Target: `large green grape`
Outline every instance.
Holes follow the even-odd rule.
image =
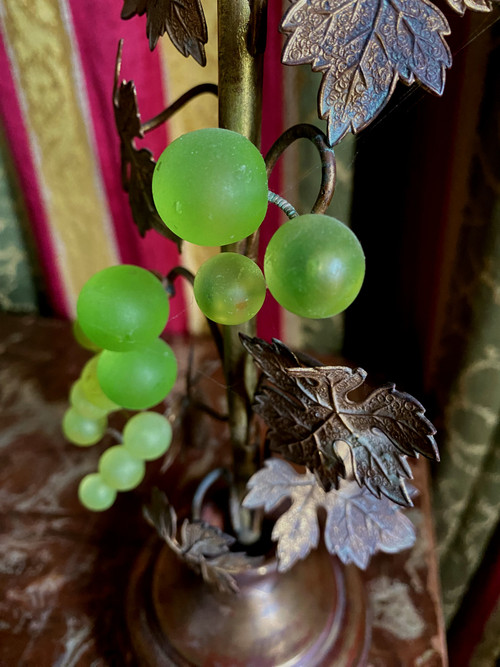
[[[85,397],[90,403],[99,408],[103,409],[106,413],[118,410],[122,407],[110,400],[103,391],[99,383],[97,376],[97,366],[100,355],[95,355],[85,364],[80,377],[82,391]]]
[[[359,293],[365,273],[365,260],[362,248],[357,238],[349,228],[334,218],[323,215],[308,214],[294,218],[281,226],[272,237],[266,250],[264,261],[264,272],[269,290],[277,301],[286,309],[298,315],[314,319],[330,317],[342,311],[349,306]]]
[[[136,410],[147,409],[157,404],[165,398],[174,385],[177,374],[177,364],[175,356],[172,350],[163,340],[158,338],[146,345],[128,352],[116,352],[105,350],[99,356],[97,371],[99,383],[106,395],[113,401],[126,408]]]
[[[158,161],[153,175],[152,188],[154,201],[159,214],[166,226],[183,239],[202,246],[226,245],[240,240],[250,235],[259,227],[266,213],[268,188],[265,163],[258,149],[242,135],[225,129],[209,128],[190,132],[173,141],[164,151]]]
[[[103,480],[100,474],[96,473],[92,473],[87,475],[81,480],[78,491],[79,498],[82,505],[88,509],[95,511],[102,511],[111,507],[115,500],[117,495],[116,490],[107,485]]]
[[[106,268],[93,275],[85,284],[80,293],[77,304],[78,321],[85,335],[97,345],[103,348],[116,351],[127,351],[154,340],[164,329],[169,315],[169,300],[159,280],[148,271],[139,267],[130,265],[120,265]]]
[[[63,417],[62,426],[63,433],[68,440],[75,445],[84,446],[89,446],[98,442],[104,435],[107,425],[107,418],[91,419],[80,414],[73,408],[69,408]]]
[[[194,296],[202,312],[210,319],[221,324],[230,325],[240,324],[249,320],[259,311],[264,301],[266,290],[266,286],[263,274],[257,265],[246,256],[230,252],[223,252],[212,257],[203,263],[195,277],[194,284]]]
[[[156,459],[164,454],[170,446],[172,438],[172,428],[169,421],[162,415],[155,412],[142,412],[132,417],[127,423],[123,431],[123,446],[132,454],[136,457],[147,461]]]
[[[121,445],[116,445],[105,451],[100,457],[98,466],[99,472],[104,482],[113,489],[120,491],[128,491],[138,486],[144,477],[145,473],[145,465],[143,460],[135,457]]]

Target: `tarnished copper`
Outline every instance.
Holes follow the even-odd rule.
[[[145,667],[184,667],[225,665],[229,666],[288,667],[359,667],[365,666],[370,640],[370,631],[364,587],[358,571],[352,567],[344,568],[323,549],[318,549],[289,572],[279,573],[274,559],[270,558],[265,564],[236,575],[239,591],[237,595],[220,592],[207,585],[181,562],[171,550],[153,542],[142,554],[133,572],[125,608],[131,641],[140,664]]]
[[[147,14],[146,31],[148,37],[150,49],[154,49],[160,37],[166,32],[177,49],[186,57],[190,55],[203,67],[206,63],[206,56],[204,46],[207,42],[208,38],[207,28],[203,10],[200,0],[184,0],[180,2],[176,0],[125,0],[120,17],[124,19],[129,19],[136,15]]]
[[[268,176],[270,175],[277,161],[288,147],[298,139],[304,138],[312,142],[317,149],[321,159],[321,179],[320,190],[311,212],[320,214],[324,213],[330,204],[334,194],[336,182],[336,163],[334,151],[329,144],[326,136],[320,129],[312,125],[303,123],[295,125],[284,132],[274,143],[269,150],[265,158],[266,165]]]
[[[362,0],[356,4],[339,0],[294,0],[283,17],[280,29],[288,36],[282,59],[286,65],[311,64],[313,71],[321,71],[323,76],[319,94],[319,116],[328,121],[328,135],[330,144],[335,145],[349,132],[359,132],[373,120],[389,100],[399,79],[408,85],[416,81],[429,90],[439,95],[443,93],[446,68],[451,66],[451,54],[444,37],[450,33],[448,22],[440,10],[428,0],[412,0],[396,3],[385,0]]]
[[[277,542],[278,571],[283,572],[287,571],[317,548],[322,534],[327,550],[338,557],[345,564],[353,563],[365,570],[373,554],[379,551],[394,553],[413,547],[416,535],[414,526],[397,505],[387,498],[376,499],[364,486],[359,486],[355,481],[341,482],[338,491],[334,489],[326,493],[311,472],[297,473],[288,462],[278,459],[267,459],[264,468],[258,471],[249,481],[249,493],[244,500],[245,506],[255,508],[263,507],[268,513],[280,506],[285,499],[291,499],[291,504],[277,519],[272,530],[272,539]],[[317,514],[320,507],[326,511],[326,521],[319,523]]]
[[[262,380],[256,394],[254,408],[269,426],[268,437],[272,450],[279,453],[291,462],[306,466],[316,477],[326,491],[339,487],[340,480],[346,478],[347,466],[339,450],[339,442],[348,446],[350,460],[355,480],[377,497],[383,494],[398,504],[412,506],[412,501],[403,481],[412,477],[406,457],[421,454],[431,459],[439,460],[434,427],[424,415],[424,408],[414,397],[399,391],[391,384],[376,388],[368,395],[356,400],[350,397],[350,393],[363,388],[367,373],[362,369],[339,366],[317,366],[313,368],[304,367],[290,349],[276,339],[270,344],[258,338],[242,337],[243,345],[263,371]]]

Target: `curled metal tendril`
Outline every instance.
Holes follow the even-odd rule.
[[[336,180],[336,163],[333,149],[329,144],[326,135],[318,128],[310,124],[296,124],[284,132],[275,142],[268,152],[265,158],[268,176],[271,174],[272,170],[280,157],[289,146],[298,139],[305,138],[312,142],[317,148],[321,158],[322,175],[320,189],[316,200],[312,208],[312,212],[321,214],[325,212],[331,201],[334,193]]]
[[[182,266],[176,266],[166,275],[166,288],[169,296],[175,296],[175,290],[174,283],[177,277],[181,277],[187,280],[192,286],[194,283],[194,274],[186,268]],[[224,347],[222,334],[216,323],[208,318],[206,318],[212,336],[221,360],[224,361]]]
[[[149,132],[170,119],[173,115],[190,101],[201,94],[210,93],[216,96],[218,95],[218,88],[217,84],[205,83],[196,86],[190,89],[164,110],[154,117],[141,125],[141,129],[145,133]]]

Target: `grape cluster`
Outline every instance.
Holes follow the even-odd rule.
[[[270,240],[264,256],[264,275],[256,263],[247,257],[233,252],[223,252],[209,259],[200,268],[194,280],[194,296],[202,312],[211,320],[226,325],[240,324],[249,320],[259,311],[264,301],[267,288],[282,307],[298,315],[315,319],[330,317],[341,312],[350,305],[360,291],[365,271],[365,258],[359,241],[348,227],[334,218],[324,215],[309,214],[296,217],[282,225]],[[171,143],[160,156],[153,175],[153,196],[159,215],[170,229],[183,239],[204,246],[226,245],[243,239],[256,231],[263,220],[267,209],[268,190],[265,163],[257,148],[242,135],[224,129],[210,128],[187,133]]]
[[[177,374],[177,362],[172,349],[159,337],[167,322],[169,314],[169,301],[161,282],[149,272],[136,266],[122,265],[107,268],[95,274],[82,288],[77,303],[77,321],[74,326],[75,337],[85,348],[98,352],[86,364],[79,379],[73,386],[70,393],[70,407],[64,415],[62,425],[64,435],[72,443],[81,446],[90,446],[99,441],[105,433],[109,414],[122,408],[133,410],[146,410],[161,402],[173,387]],[[152,460],[164,454],[170,445],[172,436],[170,424],[166,418],[156,412],[141,412],[128,420],[123,433],[123,443],[107,450],[99,459],[99,472],[86,476],[79,486],[79,498],[86,507],[98,511],[106,509],[113,504],[117,491],[129,490],[140,484],[145,472],[145,461]]]
[[[163,415],[155,412],[141,412],[132,417],[125,426],[122,437],[122,444],[116,445],[109,448],[99,457],[98,472],[89,474],[83,478],[80,483],[78,493],[81,503],[89,509],[96,511],[106,510],[114,503],[118,491],[128,491],[140,484],[145,474],[145,461],[151,461],[165,454],[170,446],[172,438],[172,431],[170,423]]]

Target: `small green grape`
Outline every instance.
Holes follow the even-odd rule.
[[[62,423],[62,430],[67,440],[76,445],[83,446],[90,446],[98,442],[104,435],[107,425],[107,420],[105,417],[100,419],[90,419],[82,415],[72,407],[65,412]]]
[[[110,400],[103,391],[99,383],[97,375],[97,367],[100,355],[96,355],[87,362],[82,371],[80,379],[82,391],[86,399],[95,406],[104,410],[108,413],[113,411],[120,410],[121,406]]]
[[[265,162],[257,148],[245,137],[235,132],[219,128],[206,128],[187,133],[172,142],[161,155],[154,170],[152,185],[153,198],[159,214],[166,226],[181,238],[201,246],[225,245],[246,238],[258,228],[266,215],[268,189]]]
[[[147,409],[157,404],[164,399],[174,385],[177,374],[177,364],[175,356],[171,348],[161,339],[157,339],[149,344],[126,353],[114,352],[105,350],[101,354],[98,362],[97,371],[99,383],[106,395],[113,401],[128,409],[136,410]]]
[[[281,306],[298,315],[310,318],[326,318],[341,312],[351,304],[358,294],[363,282],[365,270],[365,260],[362,248],[356,236],[346,225],[331,217],[323,215],[309,214],[294,218],[281,226],[272,237],[266,250],[264,261],[264,272],[269,290]]]
[[[266,285],[263,274],[257,265],[246,256],[230,252],[223,252],[212,257],[203,263],[197,273],[194,282],[194,296],[202,312],[210,319],[220,324],[231,325],[239,324],[250,320],[261,308],[265,298],[266,290]]]
[[[115,351],[128,351],[153,340],[164,330],[169,314],[169,303],[167,295],[160,282],[153,274],[142,268],[130,265],[120,265],[106,268],[93,275],[85,284],[80,293],[77,304],[78,321],[85,335],[98,346]]]
[[[132,417],[127,423],[123,431],[123,446],[133,455],[138,458],[149,461],[157,458],[166,453],[170,446],[172,438],[172,428],[169,421],[164,416],[154,412],[142,412]]]
[[[102,511],[110,508],[113,504],[117,495],[116,490],[107,485],[103,480],[100,474],[96,473],[92,473],[87,475],[81,480],[78,491],[78,497],[83,506],[93,511]]]
[[[113,489],[120,491],[128,491],[138,486],[143,479],[145,474],[145,465],[143,460],[135,457],[126,449],[121,445],[117,445],[110,448],[103,453],[100,458],[98,468],[103,481]]]
[[[101,351],[99,350],[103,349],[94,343],[86,336],[81,327],[78,320],[74,320],[72,329],[74,337],[78,344],[82,347],[91,351],[96,352]]]
[[[93,404],[87,399],[82,386],[82,380],[79,380],[72,385],[69,398],[71,406],[81,415],[89,419],[98,420],[106,417],[109,411],[108,411]]]

